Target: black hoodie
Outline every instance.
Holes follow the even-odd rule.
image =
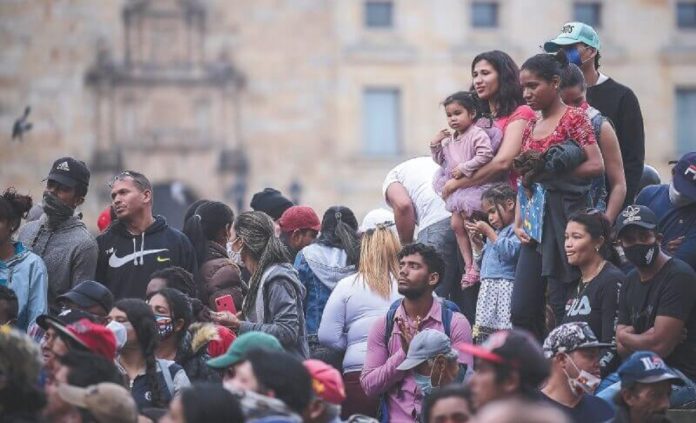
[[[137,235],[130,234],[124,223],[116,221],[102,234],[97,237],[98,249],[99,253],[96,274],[96,280],[102,283],[110,289],[116,299],[127,298],[145,298],[146,287],[153,272],[166,267],[179,266],[193,273],[197,270],[195,254],[192,245],[186,236],[181,232],[168,226],[165,219],[161,216],[156,216],[153,224],[148,227],[144,233]]]

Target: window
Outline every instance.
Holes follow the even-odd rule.
[[[365,154],[373,156],[392,156],[400,153],[400,94],[399,89],[379,88],[365,90],[363,96],[363,150]]]
[[[471,7],[471,14],[472,22],[471,20],[472,27],[481,28],[494,28],[498,26],[498,4],[495,2],[472,2]]]
[[[686,153],[694,150],[693,145],[694,134],[696,134],[696,119],[693,118],[696,116],[696,88],[678,88],[676,91],[676,145],[677,155],[680,156]]]
[[[574,4],[573,8],[574,18],[575,21],[582,22],[595,28],[601,27],[601,4],[597,2],[579,2]]]
[[[696,29],[696,2],[677,2],[677,24],[678,28],[691,29]]]
[[[393,25],[393,5],[391,1],[369,1],[365,3],[365,25],[369,28],[391,28]]]

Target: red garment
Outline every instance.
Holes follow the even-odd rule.
[[[523,119],[521,120],[529,121],[535,118],[535,112],[527,105],[520,105],[509,115],[495,118],[494,123],[504,134],[506,129],[509,124],[517,120]]]
[[[229,329],[225,327],[220,325],[216,325],[217,335],[214,339],[209,342],[207,347],[207,351],[211,358],[217,357],[225,353],[236,338],[236,334]]]
[[[568,106],[553,132],[544,138],[537,139],[532,136],[537,119],[530,120],[523,134],[523,139],[522,152],[533,150],[542,152],[547,150],[550,146],[561,143],[569,139],[576,140],[582,147],[597,143],[594,133],[593,128],[586,113],[579,108]]]

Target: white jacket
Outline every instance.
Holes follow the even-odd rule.
[[[361,371],[367,349],[367,339],[369,331],[377,318],[385,316],[391,304],[402,296],[398,292],[397,280],[393,279],[390,297],[386,299],[373,292],[364,282],[361,275],[355,274],[340,280],[332,292],[324,309],[318,333],[318,337],[321,344],[341,351],[345,350],[345,355],[343,363],[344,373]]]

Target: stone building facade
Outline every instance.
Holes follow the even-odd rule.
[[[321,210],[335,203],[353,206],[358,215],[383,204],[380,185],[387,170],[404,159],[428,153],[427,144],[434,133],[446,125],[440,101],[450,93],[470,86],[470,61],[479,52],[494,49],[506,50],[519,64],[558,32],[564,22],[582,18],[596,24],[603,42],[603,71],[634,89],[642,105],[646,129],[646,159],[669,178],[667,163],[683,151],[696,149],[685,134],[696,126],[687,118],[696,112],[696,30],[690,1],[656,0],[569,1],[509,0],[98,0],[22,2],[0,1],[0,128],[8,128],[0,134],[0,181],[41,196],[41,182],[54,158],[69,154],[87,161],[93,171],[92,185],[84,211],[90,228],[95,229],[95,216],[108,202],[106,182],[117,170],[129,168],[143,171],[157,184],[180,181],[198,196],[248,204],[252,193],[271,185]],[[31,104],[33,128],[19,141],[10,140],[10,127],[26,106]]]

